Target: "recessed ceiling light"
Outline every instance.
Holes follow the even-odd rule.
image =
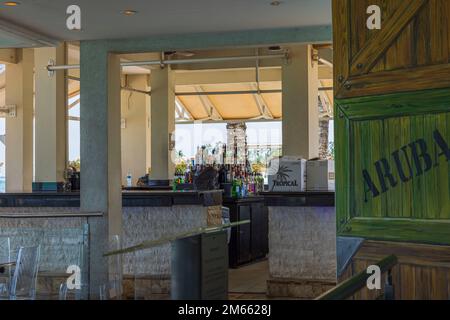
[[[132,10],[128,9],[123,11],[122,10],[122,14],[124,14],[126,16],[132,16],[138,13],[137,12],[136,10]]]
[[[278,6],[282,4],[282,2],[280,1],[273,1],[269,4],[272,6]]]
[[[3,3],[5,6],[14,7],[20,5],[20,3],[15,1],[7,1]]]

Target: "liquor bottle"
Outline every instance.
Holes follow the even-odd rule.
[[[127,184],[127,188],[128,186],[129,188],[132,187],[132,175],[129,171],[126,177]]]
[[[232,187],[232,194],[233,198],[239,198],[241,194],[239,178],[236,168],[233,168]]]
[[[255,173],[253,172],[251,176],[251,187],[252,193],[253,195],[257,194],[256,185],[255,177]]]
[[[237,182],[238,181],[234,180],[232,182],[232,196],[233,198],[237,198]]]
[[[248,187],[246,183],[245,171],[241,171],[241,198],[246,198],[248,194]]]
[[[238,198],[242,198],[243,196],[243,189],[242,174],[238,167],[237,172],[237,183],[238,189],[237,187]]]

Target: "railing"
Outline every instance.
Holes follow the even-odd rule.
[[[204,227],[196,229],[191,230],[186,232],[162,238],[157,240],[153,240],[145,241],[139,244],[129,247],[104,253],[104,257],[106,257],[123,254],[131,253],[157,247],[166,244],[173,242],[177,240],[187,238],[205,233],[211,233],[220,231],[246,224],[250,224],[250,220],[245,220],[237,222],[229,223],[210,227]]]
[[[8,251],[11,261],[15,261],[18,248],[40,245],[39,279],[36,291],[38,298],[52,299],[56,297],[59,285],[65,283],[70,276],[67,272],[69,266],[80,268],[80,280],[83,290],[79,292],[79,298],[87,296],[89,257],[89,219],[102,217],[103,213],[91,212],[57,212],[21,212],[0,212],[0,239],[8,239],[9,248],[2,248],[4,252]],[[0,274],[0,281],[7,283],[9,274]]]
[[[371,275],[365,270],[361,271],[361,272],[340,284],[317,298],[315,300],[345,300],[350,298],[357,293],[367,285],[367,281]],[[389,300],[393,300],[393,286],[391,272],[392,268],[396,266],[398,262],[396,255],[390,255],[375,265],[381,269],[381,275],[387,274],[385,287],[384,294],[384,299]]]
[[[201,235],[215,233],[229,229],[238,226],[251,223],[249,220],[230,223],[225,223],[221,225],[202,227],[175,234],[170,234],[161,238],[153,240],[147,240],[132,246],[124,247],[104,253],[104,255],[108,260],[117,261],[116,259],[120,258],[124,266],[123,271],[124,294],[122,298],[139,300],[170,299],[175,289],[172,292],[172,284],[173,278],[172,267],[173,259],[172,252],[173,248],[172,246],[176,241]],[[180,268],[190,268],[187,261],[183,261],[184,265]]]

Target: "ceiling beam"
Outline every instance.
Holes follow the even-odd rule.
[[[176,120],[180,119],[184,119],[183,117],[183,113],[180,108],[178,104],[176,102],[175,107],[175,118]]]
[[[263,97],[260,93],[256,93],[258,94],[253,94],[253,97],[260,113],[262,118],[265,119],[274,119],[273,115],[268,107],[266,102]],[[253,84],[252,85],[252,89],[257,90],[258,90],[257,85]]]
[[[192,114],[178,97],[175,98],[176,104],[176,110],[178,110],[179,118],[175,120],[177,121],[182,120],[194,120],[194,118]]]
[[[248,118],[244,119],[240,118],[231,119],[217,120],[213,120],[203,119],[192,121],[182,121],[175,123],[178,124],[193,124],[198,122],[202,122],[203,124],[224,123],[246,122],[254,123],[255,122],[277,122],[282,121],[282,118],[276,118],[272,120],[268,119],[263,119],[259,117],[255,118],[248,119]]]
[[[333,68],[332,68],[327,65],[319,65],[319,80],[329,80],[333,79]]]
[[[0,63],[3,64],[17,64],[18,62],[17,49],[0,49]]]
[[[327,116],[331,118],[333,118],[333,112],[330,101],[329,101],[328,97],[324,91],[319,91],[319,98],[324,109],[324,113],[320,115],[323,117],[323,116]]]
[[[80,103],[80,98],[77,99],[73,102],[71,104],[70,103],[68,107],[69,111],[71,109]]]
[[[212,70],[190,71],[175,71],[175,85],[196,85],[219,84],[253,83],[256,83],[256,72],[254,68],[249,69],[232,69]],[[260,68],[260,82],[276,82],[281,81],[282,76],[282,72],[281,68]],[[325,65],[319,65],[319,80],[333,79],[333,69]]]
[[[203,95],[199,95],[199,99],[200,99],[205,111],[206,112],[208,116],[208,120],[212,120],[219,121],[223,120],[223,118],[218,111],[215,106],[211,101],[208,96]],[[204,92],[204,91],[201,86],[195,86],[195,90],[200,93]]]
[[[0,31],[4,36],[12,39],[16,42],[18,42],[20,47],[32,47],[30,46],[39,47],[54,47],[58,45],[60,41],[47,36],[30,30],[10,22],[4,19],[0,19]]]
[[[191,71],[175,71],[175,85],[198,85],[217,84],[240,83],[256,82],[256,73],[255,68],[251,69],[231,69],[213,70]],[[281,68],[268,68],[266,69],[260,69],[260,81],[264,82],[271,81],[281,81]]]
[[[324,47],[325,48],[319,48],[319,57],[328,61],[331,63],[333,63],[333,50],[332,48],[328,48]]]

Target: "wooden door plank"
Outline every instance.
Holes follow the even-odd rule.
[[[334,39],[339,39],[339,41],[335,41],[333,50],[334,58],[334,87],[336,92],[340,91],[344,83],[348,78],[349,74],[350,48],[350,0],[333,0],[332,4],[333,8],[333,13],[335,17],[333,20],[333,35]]]
[[[380,240],[399,242],[408,242],[423,243],[441,245],[450,245],[450,224],[448,220],[427,220],[415,219],[367,218],[358,218],[353,219],[347,223],[347,227],[338,233],[339,236],[356,237],[360,237],[373,240]]]
[[[449,300],[448,291],[449,283],[448,278],[448,274],[449,270],[442,268],[431,268],[431,287],[430,298],[433,300]]]
[[[437,65],[425,66],[407,70],[388,71],[352,77],[346,82],[346,88],[338,93],[337,99],[356,97],[369,96],[399,92],[416,91],[434,88],[450,88],[450,63],[443,65]]]
[[[430,20],[430,34],[429,45],[431,49],[431,60],[433,64],[442,64],[448,62],[449,54],[447,40],[447,21],[448,17],[442,14],[446,9],[446,2],[449,0],[429,0],[429,10],[431,19]]]
[[[429,0],[415,0],[413,1],[402,1],[399,7],[385,24],[377,35],[367,42],[365,46],[355,57],[350,67],[350,75],[361,75],[369,73],[370,71],[380,58],[388,49],[399,36],[401,31],[405,28],[419,11]]]

